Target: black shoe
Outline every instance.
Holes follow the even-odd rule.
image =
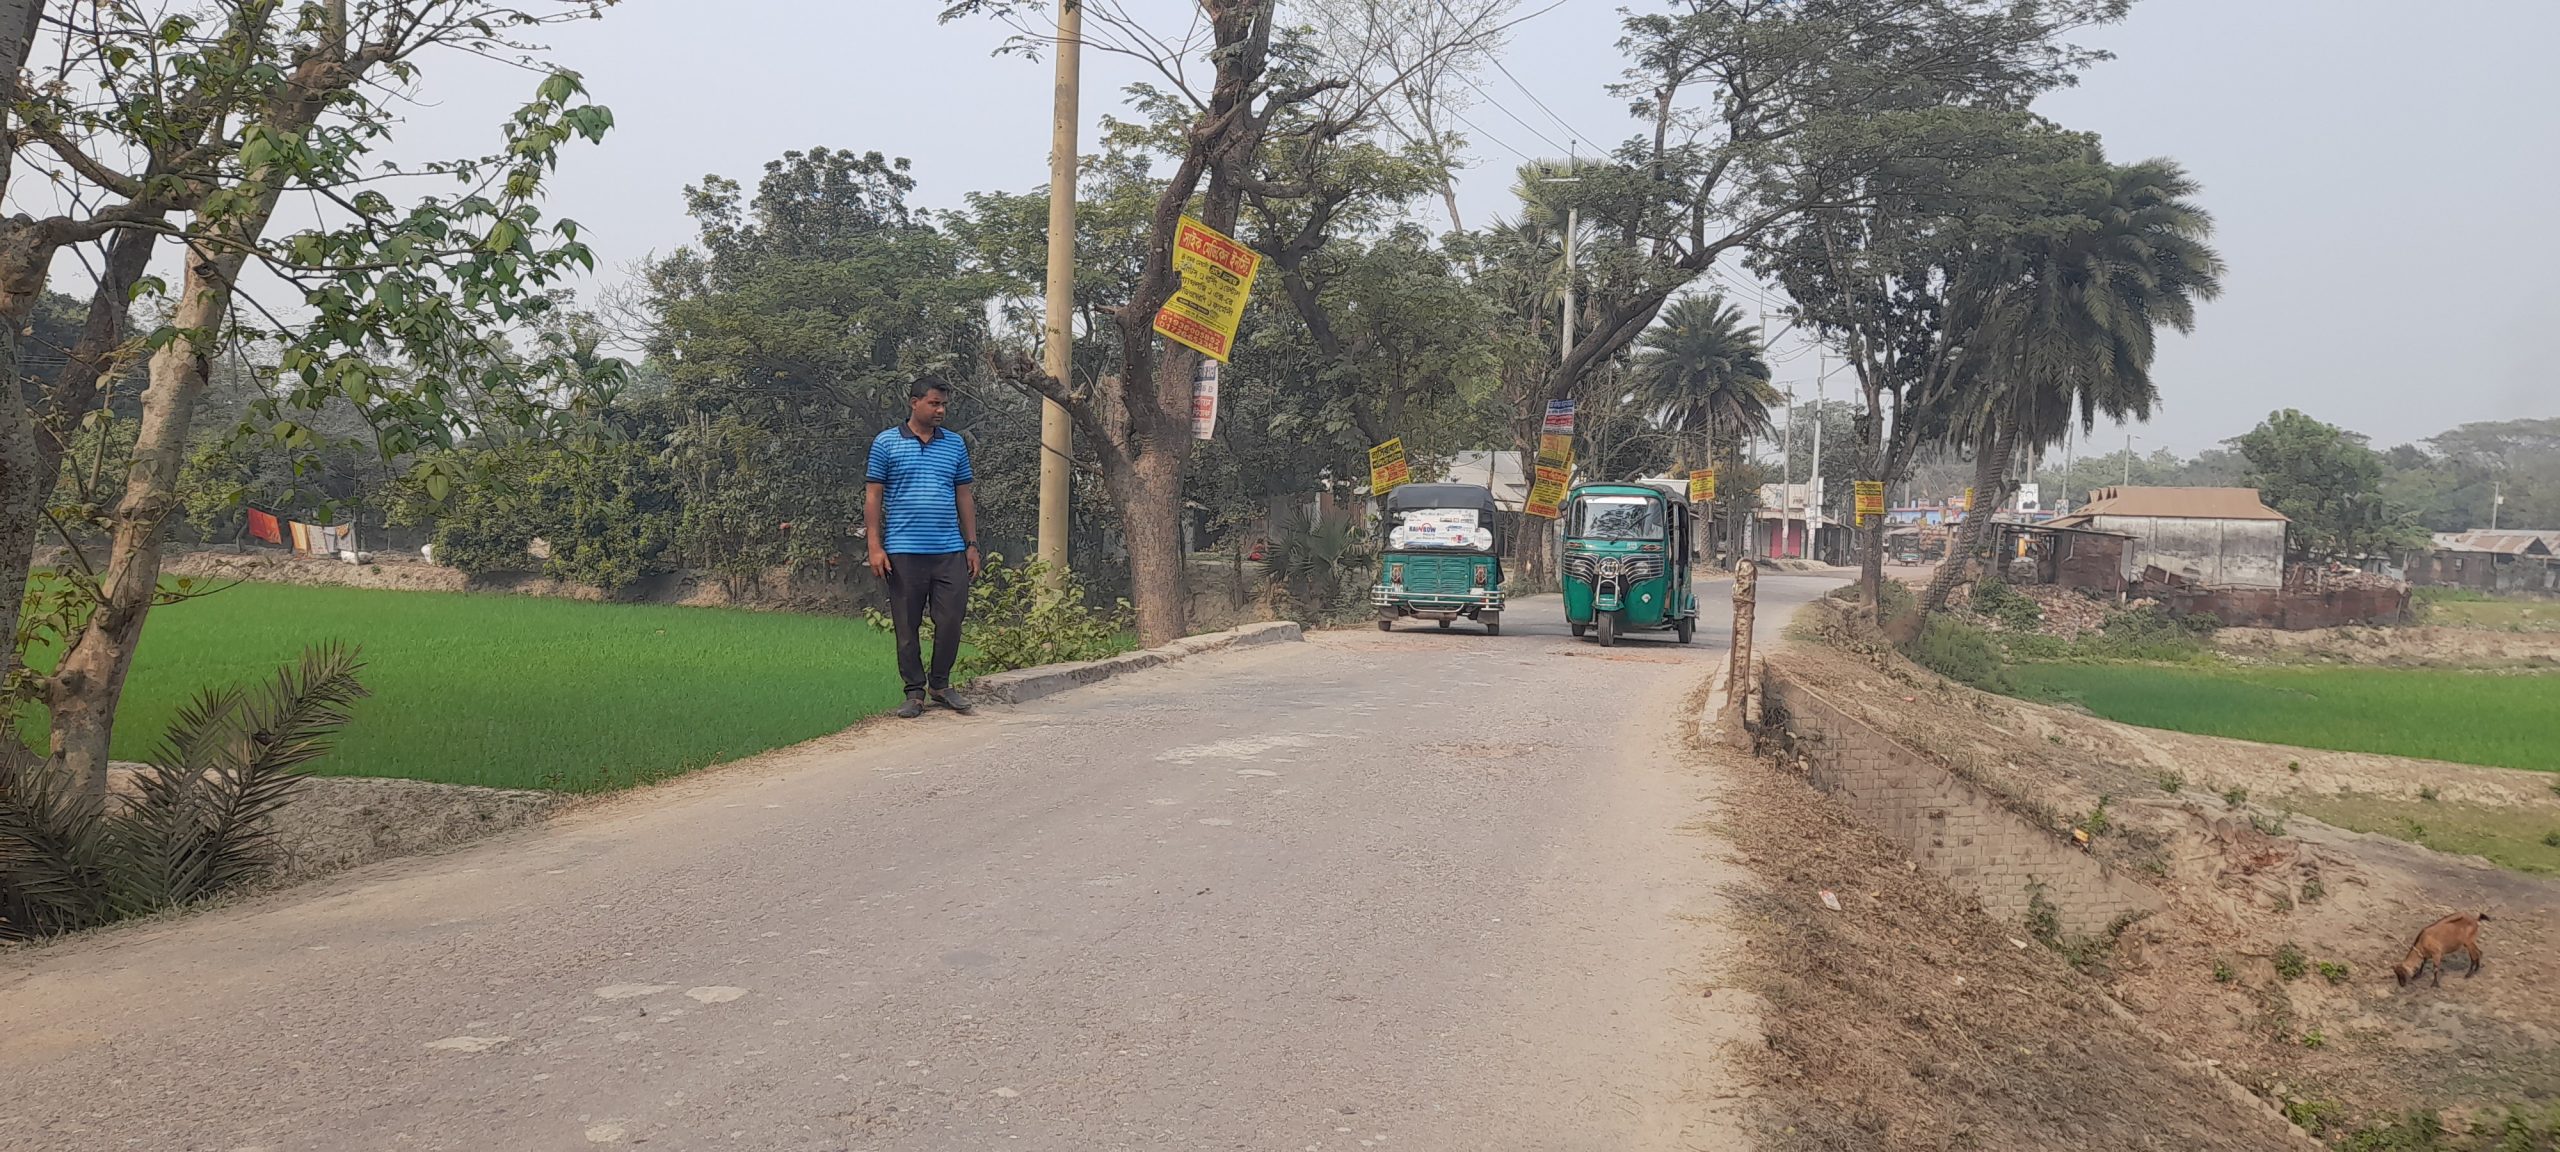
[[[900,718],[911,719],[920,717],[923,713],[925,706],[924,697],[911,695],[906,698],[895,714]]]
[[[974,712],[974,705],[953,691],[946,689],[934,693],[933,698],[935,702],[959,714],[965,715]]]

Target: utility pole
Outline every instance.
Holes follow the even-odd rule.
[[[2125,440],[2125,453],[2122,484],[2130,487],[2130,467],[2133,460],[2133,450],[2132,446],[2136,437],[2127,432]]]
[[[1045,303],[1044,371],[1064,386],[1072,381],[1073,326],[1082,0],[1062,0],[1058,7]],[[1072,423],[1068,412],[1057,402],[1043,399],[1036,558],[1047,567],[1052,581],[1063,581],[1069,569],[1070,502],[1072,458]]]
[[[1812,456],[1809,477],[1809,502],[1812,508],[1806,533],[1809,538],[1807,552],[1817,551],[1812,546],[1819,538],[1819,528],[1825,517],[1825,498],[1821,468],[1825,382],[1820,371],[1827,365],[1827,357],[1818,358],[1816,420],[1812,436]]]
[[[2493,477],[2493,498],[2489,526],[2490,530],[2494,532],[2498,529],[2499,512],[2503,503],[2502,484],[2502,478]]]
[[[1578,203],[1568,207],[1568,219],[1562,238],[1564,273],[1559,348],[1559,366],[1569,362],[1575,323],[1576,234],[1578,230]],[[1548,181],[1552,183],[1578,183],[1578,157],[1569,154],[1568,177]]]
[[[1797,430],[1795,426],[1797,422],[1792,388],[1784,391],[1786,402],[1786,426],[1782,447],[1782,469],[1780,499],[1780,532],[1782,539],[1776,546],[1782,548],[1788,543],[1783,538],[1789,533],[1788,525],[1794,521],[1797,507],[1792,489],[1792,448]],[[1771,556],[1778,556],[1779,552],[1773,551]]]

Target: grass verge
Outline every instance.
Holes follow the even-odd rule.
[[[853,618],[561,600],[250,583],[152,611],[119,718],[113,754],[121,759],[146,759],[177,709],[202,688],[269,677],[310,643],[338,639],[362,645],[371,699],[360,704],[335,753],[312,767],[319,774],[385,776],[493,787],[596,791],[644,783],[831,733],[896,705],[901,695],[891,636]]]
[[[2295,810],[2329,824],[2358,831],[2386,835],[2447,853],[2477,855],[2521,872],[2560,876],[2560,821],[2545,811],[2352,794],[2329,796],[2296,796],[2286,801]]]

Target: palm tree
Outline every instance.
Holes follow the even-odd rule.
[[[2224,263],[2209,243],[2211,216],[2192,201],[2199,187],[2173,160],[2153,159],[2127,165],[2102,165],[2098,179],[2077,183],[2051,214],[2010,238],[1987,262],[1982,284],[2007,288],[1992,320],[1991,357],[1968,401],[1959,429],[1976,454],[1976,506],[1999,507],[2013,490],[2017,458],[2060,443],[2075,423],[2086,434],[2101,414],[2117,421],[2147,419],[2159,396],[2151,371],[2160,326],[2191,332],[2197,303],[2218,296]],[[1923,610],[1936,611],[1966,574],[1989,532],[1990,520],[1967,512],[1956,560],[1941,568],[1922,598]]]
[[[1657,324],[1639,338],[1632,379],[1640,407],[1677,438],[1679,463],[1695,461],[1721,466],[1724,475],[1733,475],[1731,465],[1746,437],[1772,433],[1771,406],[1779,401],[1758,336],[1743,328],[1743,312],[1714,293],[1684,297],[1665,308]],[[1727,541],[1739,538],[1735,520],[1744,501],[1719,493],[1727,515]],[[1693,442],[1700,448],[1693,458],[1687,449]]]

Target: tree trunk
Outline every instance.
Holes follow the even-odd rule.
[[[85,803],[104,804],[113,724],[136,645],[156,590],[162,561],[161,538],[165,522],[178,503],[177,484],[197,406],[207,382],[210,355],[217,349],[242,256],[228,245],[194,244],[189,247],[184,289],[171,324],[178,334],[154,355],[125,493],[112,516],[113,531],[110,558],[100,577],[100,602],[83,628],[72,637],[52,686],[52,759],[81,788]]]
[[[0,605],[11,622],[21,619],[32,556],[50,486],[50,473],[43,468],[35,415],[25,402],[19,371],[20,325],[0,319],[0,378],[0,586]],[[0,684],[16,677],[19,652],[13,639],[0,661]],[[7,727],[14,731],[15,707],[10,708]]]
[[[1123,514],[1123,535],[1129,556],[1133,605],[1140,647],[1157,647],[1187,635],[1180,528],[1182,463],[1177,453],[1150,446],[1130,455],[1128,463],[1107,478]]]
[[[2009,462],[2014,453],[2017,432],[2011,422],[2003,421],[1991,444],[1977,454],[1972,499],[1968,505],[1953,549],[1934,574],[1922,597],[1919,610],[1924,614],[1942,611],[1956,586],[1975,580],[1982,552],[1992,535],[1993,517],[1981,511],[1986,502],[1994,512],[2008,500]]]

